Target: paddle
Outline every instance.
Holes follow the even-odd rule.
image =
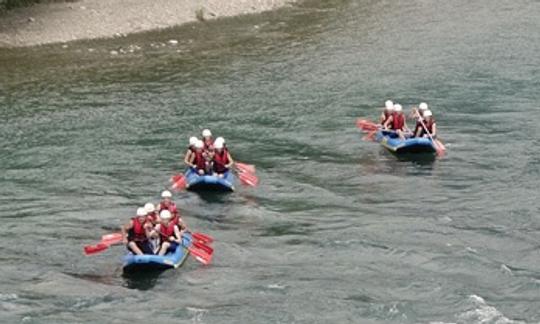
[[[381,128],[381,125],[376,124],[373,122],[363,119],[358,119],[356,125],[358,126],[357,127],[366,132],[370,132],[375,131]]]
[[[255,166],[253,165],[243,163],[239,162],[235,162],[236,169],[242,172],[250,173],[254,174],[255,172]]]
[[[184,175],[182,174],[178,174],[171,177],[170,182],[174,183],[173,184],[171,188],[173,189],[177,189],[181,190],[186,188],[186,180]]]
[[[198,261],[205,265],[209,265],[210,264],[212,259],[212,255],[207,253],[203,250],[196,249],[192,247],[186,247],[192,256]]]
[[[109,245],[103,243],[99,243],[95,245],[88,245],[84,246],[84,251],[85,255],[90,255],[94,254],[99,253],[107,249],[108,249]]]
[[[192,238],[197,241],[204,243],[210,244],[214,241],[213,237],[209,236],[209,235],[197,232],[193,233],[192,234]]]
[[[110,245],[118,243],[122,241],[122,233],[109,233],[111,234],[106,234],[102,236],[102,243],[110,244]],[[210,235],[198,232],[191,232],[192,236],[192,238],[196,241],[207,244],[211,244],[214,240]]]
[[[255,166],[253,165],[247,164],[240,162],[235,162],[235,168],[237,172],[239,178],[242,184],[254,187],[258,185],[259,181],[258,177],[255,174]]]
[[[372,131],[371,131],[366,135],[362,137],[362,140],[367,141],[367,140],[371,141],[375,141],[374,137],[378,130],[374,130]]]
[[[250,186],[255,187],[257,186],[259,181],[257,177],[253,174],[243,172],[239,172],[238,175],[240,180],[242,184]]]
[[[373,122],[363,119],[358,119],[356,124],[358,128],[365,132],[368,132],[368,134],[362,137],[362,140],[367,141],[367,140],[372,141],[374,141],[374,139],[376,132],[382,128],[382,126]]]
[[[192,237],[192,247],[186,247],[191,254],[193,255],[196,260],[206,265],[210,264],[211,262],[214,250],[209,245],[208,247],[205,243],[209,244],[213,242],[213,238],[211,236],[201,233],[191,233]]]
[[[203,250],[210,255],[212,255],[214,251],[213,248],[201,242],[197,241],[192,241],[192,245],[196,248]]]
[[[118,232],[114,233],[106,234],[102,235],[102,242],[105,241],[110,241],[114,242],[112,244],[116,243],[117,242],[121,242],[123,238],[123,236],[121,232]]]
[[[196,244],[202,248],[198,248],[194,247],[196,242],[192,240],[192,246],[186,246],[181,243],[180,244],[189,251],[192,256],[198,261],[205,265],[209,265],[211,262],[212,258],[212,254],[209,253],[205,250],[211,250],[213,254],[213,249],[210,247],[206,246],[201,243]],[[160,231],[158,232],[162,235],[164,234]]]
[[[102,236],[102,241],[94,245],[88,245],[84,246],[84,251],[85,255],[90,255],[102,252],[109,248],[109,246],[120,243],[123,241],[122,233],[110,233],[112,234],[107,234]]]
[[[444,146],[441,141],[435,140],[434,140],[431,134],[428,130],[421,117],[417,109],[413,107],[413,110],[415,113],[418,119],[428,136],[431,140],[434,145],[436,152],[438,156],[443,156],[446,150]]]

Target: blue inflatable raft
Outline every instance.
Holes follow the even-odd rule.
[[[432,142],[430,138],[406,138],[405,140],[401,140],[397,134],[392,131],[388,131],[380,130],[376,132],[375,140],[387,149],[392,152],[397,154],[408,153],[435,153],[436,151],[435,147]]]
[[[178,268],[184,263],[189,253],[186,247],[190,246],[192,242],[192,238],[190,233],[184,233],[183,238],[183,245],[179,245],[172,251],[162,256],[150,254],[140,255],[136,255],[130,252],[124,257],[124,263],[123,267],[124,271],[133,271],[147,269],[156,269]]]
[[[184,174],[186,181],[186,189],[194,191],[234,191],[234,185],[235,177],[232,171],[228,171],[222,175],[224,177],[220,177],[211,175],[199,175],[192,168],[188,168]]]

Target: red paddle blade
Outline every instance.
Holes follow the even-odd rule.
[[[440,146],[437,144],[435,145],[436,153],[437,155],[441,157],[445,154],[445,150]]]
[[[247,173],[240,173],[239,176],[240,180],[242,183],[242,184],[254,187],[258,185],[259,180],[258,179],[255,175]]]
[[[192,246],[198,249],[205,251],[208,255],[212,255],[214,251],[215,250],[211,247],[201,242],[195,241],[193,241],[192,244]]]
[[[186,181],[184,176],[182,175],[181,177],[176,179],[176,180],[172,186],[173,189],[185,189],[186,185]]]
[[[358,119],[356,124],[358,128],[359,128],[364,131],[373,131],[378,129],[379,127],[378,125],[370,121],[363,119]]]
[[[239,162],[236,162],[235,164],[238,170],[242,172],[255,173],[255,166],[253,165],[243,163]]]
[[[103,241],[111,241],[122,240],[123,238],[123,237],[122,233],[118,233],[120,232],[116,233],[104,234],[101,239]]]
[[[122,243],[123,239],[121,236],[120,238],[116,238],[107,240],[103,240],[100,242],[109,246],[114,245],[121,243]]]
[[[95,245],[90,245],[84,246],[84,252],[86,255],[90,255],[94,254],[99,253],[107,249],[108,249],[109,245],[103,243],[99,243]]]
[[[200,233],[192,233],[192,239],[193,237],[194,241],[198,241],[204,243],[211,244],[214,240],[212,237],[206,234]]]
[[[374,138],[377,131],[378,130],[375,130],[368,133],[368,134],[362,137],[362,140],[367,141],[372,141],[376,140]]]
[[[437,139],[436,141],[435,139],[435,141],[442,151],[445,151],[446,149],[444,145],[441,141]]]
[[[197,249],[190,247],[188,249],[192,256],[198,261],[205,265],[209,265],[211,262],[212,258],[213,257],[202,250]]]
[[[172,183],[174,183],[181,179],[184,176],[181,174],[177,174],[173,176],[172,176],[169,181]]]

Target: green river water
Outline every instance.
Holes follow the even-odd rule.
[[[271,13],[221,20],[117,38],[15,49],[0,49],[0,320],[4,323],[410,323],[540,323],[540,237],[539,168],[540,18],[540,2],[532,0],[488,0],[340,1],[310,1]],[[206,127],[226,138],[235,159],[256,165],[261,184],[256,188],[241,187],[233,194],[174,193],[187,225],[216,238],[213,264],[205,268],[191,258],[178,270],[134,276],[123,276],[121,259],[126,251],[120,245],[92,257],[83,256],[82,247],[117,229],[146,201],[156,201],[173,173],[183,170],[181,159],[189,138]],[[376,120],[387,98],[408,106],[426,100],[432,108],[448,153],[441,159],[397,158],[375,143],[363,141],[355,123],[358,116]]]

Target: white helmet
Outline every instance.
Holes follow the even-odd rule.
[[[172,193],[170,191],[166,190],[162,192],[161,195],[162,198],[170,198],[172,197]]]
[[[144,209],[147,213],[151,213],[155,211],[155,207],[154,204],[149,202],[144,205]]]
[[[399,104],[395,104],[393,108],[394,108],[394,111],[399,112],[403,111],[402,110],[402,106]]]
[[[164,220],[170,220],[172,216],[171,212],[170,211],[165,209],[166,210],[161,211],[160,216],[161,219]]]
[[[144,209],[146,208],[139,207],[137,210],[137,216],[139,217],[146,216],[147,214],[146,210]]]
[[[423,102],[419,104],[419,109],[422,110],[428,110],[428,106],[427,103]]]
[[[224,144],[225,143],[225,139],[222,137],[217,137],[214,142],[215,143],[216,143],[220,142]]]
[[[390,111],[392,111],[394,109],[394,105],[392,101],[391,100],[387,100],[385,103],[385,108]]]
[[[204,129],[202,132],[202,136],[205,137],[211,137],[212,135],[211,131],[208,129]]]
[[[224,145],[225,144],[221,141],[217,142],[214,143],[214,148],[217,149],[223,149]]]
[[[429,110],[425,110],[423,116],[426,117],[430,117],[432,116],[432,112]]]
[[[189,144],[190,146],[194,146],[198,140],[197,137],[192,136],[192,137],[189,138]]]
[[[195,142],[195,148],[201,149],[205,146],[204,145],[203,141],[199,140],[198,140],[196,144]]]

